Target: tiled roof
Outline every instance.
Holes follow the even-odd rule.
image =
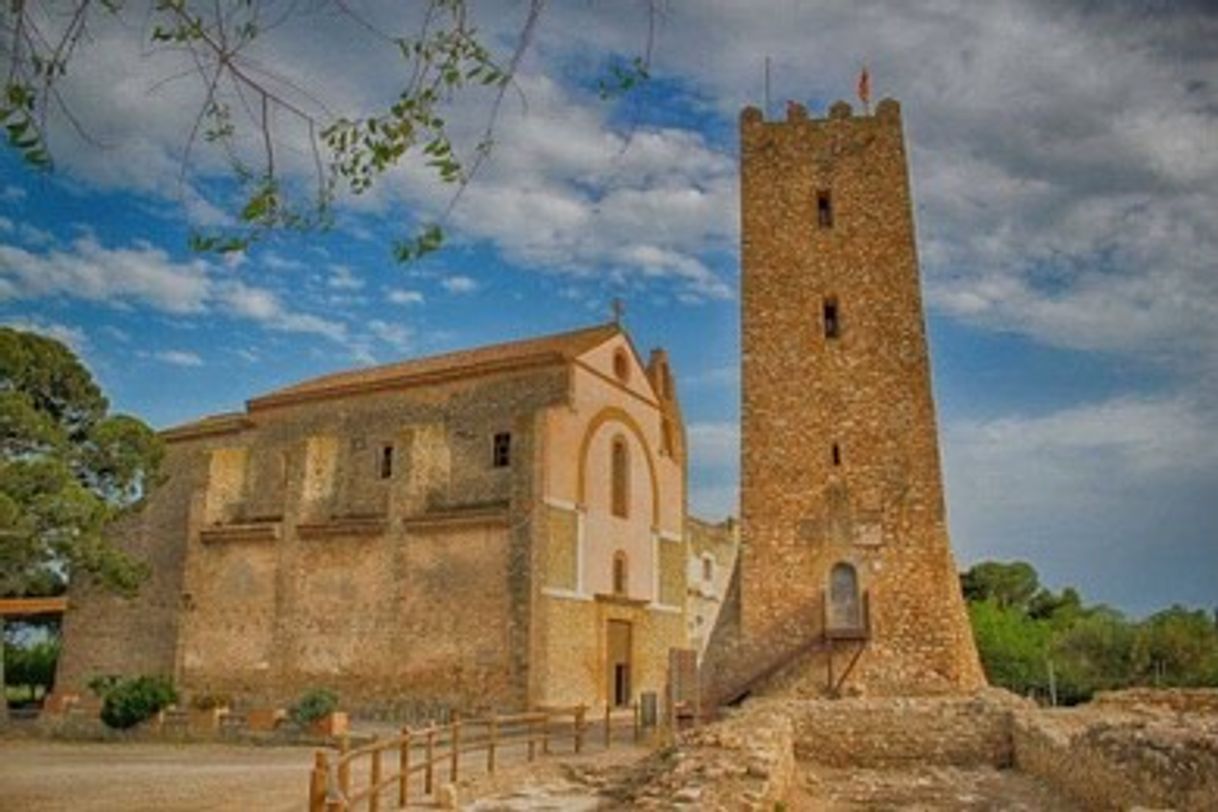
[[[250,410],[304,401],[345,395],[438,380],[444,380],[520,366],[569,360],[599,345],[620,332],[621,328],[616,323],[607,323],[568,332],[497,344],[377,366],[330,374],[304,381],[252,399],[246,404]]]

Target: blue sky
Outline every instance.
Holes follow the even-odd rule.
[[[81,141],[62,123],[51,131],[57,171],[36,178],[10,154],[0,155],[0,320],[64,337],[84,355],[117,406],[161,426],[240,406],[251,395],[322,372],[584,325],[607,318],[613,297],[626,299],[628,325],[642,350],[662,344],[672,353],[690,433],[692,505],[710,518],[735,512],[738,442],[738,244],[735,120],[741,105],[761,103],[764,55],[771,56],[774,112],[790,97],[821,113],[832,99],[851,96],[859,64],[870,63],[875,95],[900,98],[905,112],[954,547],[962,565],[988,558],[1031,560],[1050,585],[1078,584],[1087,596],[1139,614],[1170,604],[1218,605],[1218,165],[1218,17],[1204,5],[1066,4],[1023,0],[983,5],[928,1],[903,4],[672,2],[661,6],[650,84],[614,102],[594,91],[607,66],[644,48],[648,18],[643,4],[628,12],[611,2],[549,6],[496,128],[496,150],[447,221],[450,246],[414,265],[394,264],[389,243],[444,209],[450,194],[411,164],[389,175],[370,196],[341,202],[333,231],[277,235],[227,263],[186,248],[191,228],[225,224],[236,201],[219,158],[199,148],[184,174],[181,157],[200,91],[190,77],[164,85],[181,54],[140,55],[139,28],[100,19],[63,92],[101,148]],[[315,37],[317,17],[307,15],[270,34],[256,56],[353,116],[388,98],[394,62],[331,16],[325,43]],[[525,8],[515,2],[479,6],[486,35],[501,48],[510,46]],[[454,102],[449,114],[459,138],[479,132],[486,96]],[[411,30],[395,3],[356,4],[384,31]],[[298,133],[280,127],[288,175],[305,170]]]

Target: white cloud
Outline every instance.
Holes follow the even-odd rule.
[[[1218,553],[1213,534],[1218,508],[1213,499],[1218,481],[1218,418],[1211,404],[1181,394],[1153,396],[1121,396],[1038,415],[963,421],[945,426],[943,450],[953,541],[963,565],[985,558],[1032,560],[1050,583],[1079,585],[1090,599],[1113,601],[1138,612],[1158,608],[1168,601],[1212,604]]]
[[[399,289],[392,289],[387,292],[386,299],[391,303],[401,305],[422,304],[425,300],[424,294],[417,290]]]
[[[189,351],[177,350],[163,350],[154,353],[152,357],[159,361],[172,365],[187,367],[199,367],[204,365],[203,359],[195,353]]]
[[[344,324],[290,309],[273,290],[254,287],[223,274],[201,259],[176,261],[163,250],[142,241],[121,249],[103,246],[92,234],[83,235],[66,248],[53,248],[41,253],[0,243],[0,299],[76,298],[116,305],[141,305],[170,314],[189,315],[218,312],[242,319],[255,321],[270,329],[288,332],[313,333],[341,343],[347,335]]]
[[[1135,488],[1152,481],[1181,480],[1218,469],[1218,418],[1209,407],[1184,397],[1124,397],[1090,403],[1035,417],[1008,416],[996,419],[958,422],[948,428],[945,446],[953,469],[969,473],[954,482],[954,499],[981,511],[1021,511],[1038,507],[1080,505],[1089,499],[1091,510],[1112,509]]]
[[[691,461],[700,467],[715,468],[733,468],[739,463],[740,429],[736,422],[695,422],[686,427]]]
[[[17,317],[6,317],[3,322],[5,326],[24,331],[37,333],[57,340],[66,345],[79,355],[85,353],[89,348],[89,342],[88,337],[84,330],[78,327],[39,318]]]
[[[286,257],[274,251],[266,251],[260,255],[259,262],[268,269],[274,271],[289,271],[302,270],[307,267],[304,263],[298,260]]]
[[[466,294],[474,292],[480,287],[477,281],[470,277],[465,275],[455,275],[443,278],[440,283],[443,288],[450,293],[457,294]]]
[[[364,281],[357,276],[349,266],[338,264],[329,266],[331,273],[327,280],[327,286],[334,290],[353,291],[361,290],[365,285]]]
[[[0,201],[7,202],[19,202],[23,200],[27,197],[27,192],[22,188],[12,184],[6,184],[0,192]]]
[[[397,352],[404,353],[411,351],[413,347],[413,331],[404,325],[374,319],[368,323],[369,331],[380,341],[388,345]]]
[[[47,245],[55,241],[51,233],[25,222],[15,222],[6,217],[0,216],[0,233],[14,235],[22,242],[31,246]]]

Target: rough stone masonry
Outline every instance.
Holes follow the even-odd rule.
[[[823,119],[810,118],[802,105],[789,104],[786,120],[768,121],[752,106],[741,113],[742,399],[741,564],[738,614],[724,613],[707,681],[711,693],[744,680],[763,666],[788,659],[816,638],[852,638],[863,651],[848,685],[856,691],[899,694],[969,691],[984,684],[949,546],[901,116],[898,102],[885,98],[871,115],[856,116],[846,102],[836,102]],[[824,651],[802,669],[823,685]]]

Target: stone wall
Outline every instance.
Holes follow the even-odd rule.
[[[732,517],[715,525],[692,517],[686,519],[685,535],[688,551],[686,606],[687,628],[691,647],[698,650],[700,658],[710,641],[736,569],[740,545],[738,524]]]
[[[854,698],[831,701],[779,701],[784,712],[792,718],[795,734],[794,745],[797,758],[837,767],[877,767],[925,764],[1005,767],[1011,763],[1011,707],[983,697],[968,698]]]
[[[1177,809],[1183,812],[1209,812],[1218,798],[1218,718],[1171,713],[1130,713],[1110,709],[1082,708],[1073,710],[1024,712],[1016,715],[1013,730],[1014,760],[1018,769],[1041,778],[1088,809],[1126,810],[1134,806]]]
[[[1194,714],[1218,714],[1218,689],[1194,688],[1196,689],[1178,688],[1155,689],[1151,688],[1134,688],[1116,691],[1105,691],[1097,693],[1090,702],[1093,707],[1131,710],[1151,708]]]
[[[110,530],[118,544],[150,566],[150,578],[141,585],[137,599],[123,598],[85,580],[74,580],[69,595],[69,605],[63,619],[64,645],[57,664],[56,691],[84,693],[87,682],[95,676],[107,674],[156,674],[170,676],[174,673],[176,643],[182,609],[182,577],[186,547],[182,514],[208,476],[205,458],[170,454],[161,469],[166,481],[154,500],[139,513],[128,516]]]
[[[59,686],[78,691],[93,673],[172,673],[186,692],[229,692],[241,703],[288,703],[313,686],[336,688],[348,708],[399,706],[399,713],[446,706],[512,708],[527,704],[532,589],[532,505],[537,493],[537,414],[567,397],[568,373],[560,366],[536,371],[259,410],[226,429],[172,438],[166,466],[167,482],[136,521],[120,530],[121,541],[152,564],[153,578],[130,605],[74,585]],[[504,469],[491,466],[493,435],[512,432],[512,464]],[[386,448],[393,459],[382,473]]]

